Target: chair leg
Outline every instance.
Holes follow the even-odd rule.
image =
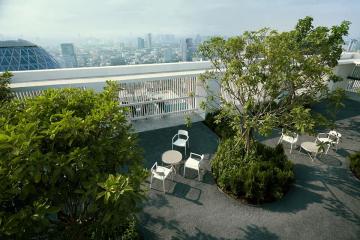
[[[291,144],[290,155],[292,152],[293,144]]]
[[[183,177],[185,177],[185,170],[186,168],[184,164],[184,166]]]
[[[198,178],[200,182],[200,169],[198,169]]]
[[[151,174],[150,185],[150,190],[151,188],[153,178]]]
[[[326,154],[327,154],[330,148],[330,144],[329,144],[327,149],[325,153]]]
[[[165,188],[165,178],[163,181],[163,189],[164,193],[166,193]]]

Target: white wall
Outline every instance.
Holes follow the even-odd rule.
[[[16,83],[38,81],[44,81],[55,80],[87,78],[102,77],[120,76],[129,75],[134,75],[156,73],[174,72],[187,71],[191,71],[209,69],[211,66],[210,62],[206,61],[201,62],[189,62],[173,63],[153,64],[135,65],[115,66],[101,67],[79,68],[53,69],[40,70],[24,71],[19,71],[13,72],[14,76],[11,81],[11,83]]]

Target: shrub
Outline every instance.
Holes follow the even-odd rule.
[[[146,172],[142,167],[141,151],[137,146],[137,141],[126,118],[124,111],[114,99],[116,85],[108,85],[104,92],[98,94],[90,90],[70,89],[47,90],[43,95],[23,102],[13,100],[0,111],[0,239],[32,239],[40,237],[46,239],[116,239],[121,235],[125,240],[130,238],[125,236],[135,236],[134,217],[143,195],[140,185],[146,177]]]
[[[13,76],[13,74],[9,72],[5,71],[4,73],[0,74],[0,107],[5,102],[9,101],[12,97],[11,91],[9,86],[11,77]]]
[[[204,121],[205,125],[206,125],[212,130],[221,138],[228,138],[234,135],[234,132],[230,126],[230,121],[226,119],[220,119],[222,120],[217,123],[216,120],[216,118],[220,111],[218,110],[219,111],[212,112],[207,114],[205,119]]]
[[[350,168],[356,177],[360,178],[360,152],[357,152],[349,156],[350,164]]]
[[[246,154],[244,142],[237,143],[234,138],[229,138],[221,142],[218,148],[216,155],[211,164],[213,174],[218,185],[221,189],[247,201],[251,203],[255,203],[268,202],[282,198],[294,180],[293,164],[287,158],[284,152],[282,145],[279,145],[274,148],[269,147],[257,142],[253,142],[251,153]]]

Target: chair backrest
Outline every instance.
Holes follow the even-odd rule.
[[[156,172],[157,166],[157,162],[155,162],[151,168],[151,172],[154,173],[152,172]]]
[[[333,130],[331,131],[329,131],[328,136],[329,134],[329,139],[337,143],[339,143],[340,139],[342,135],[339,133]]]
[[[191,158],[199,162],[200,163],[204,158],[204,154],[202,154],[202,155],[191,152],[190,155]],[[195,158],[191,157],[193,156],[197,157]]]
[[[178,130],[178,134],[180,135],[184,135],[184,136],[188,137],[188,131],[184,130]]]
[[[283,128],[282,131],[282,135],[285,136],[292,138],[294,142],[297,142],[298,141],[298,137],[299,137],[298,133],[287,131],[286,132]]]
[[[294,141],[297,142],[298,140],[299,135],[298,136],[297,132],[294,138]]]

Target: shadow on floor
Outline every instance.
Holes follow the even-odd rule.
[[[271,232],[266,228],[264,227],[260,227],[256,225],[252,224],[253,225],[248,225],[245,229],[241,228],[239,229],[245,233],[245,236],[242,238],[240,239],[249,240],[259,240],[263,239],[270,240],[276,240],[280,239],[277,235]]]
[[[219,238],[207,233],[205,233],[195,226],[194,225],[195,233],[190,233],[180,227],[179,228],[180,224],[175,220],[170,220],[160,217],[154,217],[149,214],[144,213],[141,220],[143,222],[145,227],[141,228],[140,231],[143,239],[159,239],[159,236],[156,231],[150,229],[160,229],[163,231],[170,231],[176,233],[168,239],[177,240],[230,240],[230,238]],[[260,227],[256,225],[252,224],[240,229],[245,235],[234,239],[255,240],[276,240],[280,238],[277,235],[271,232],[265,227]]]
[[[301,164],[295,164],[296,182],[283,199],[273,203],[265,204],[262,208],[276,212],[290,212],[295,213],[299,211],[304,210],[311,204],[317,203],[321,205],[326,209],[343,218],[349,221],[360,224],[360,216],[348,207],[341,199],[342,195],[346,194],[354,198],[354,200],[360,198],[360,181],[353,177],[347,169],[341,168],[335,168],[331,167],[324,170],[318,167],[309,166]],[[328,192],[332,195],[329,197],[324,197],[323,192]],[[336,194],[330,189],[335,188],[339,190]]]

